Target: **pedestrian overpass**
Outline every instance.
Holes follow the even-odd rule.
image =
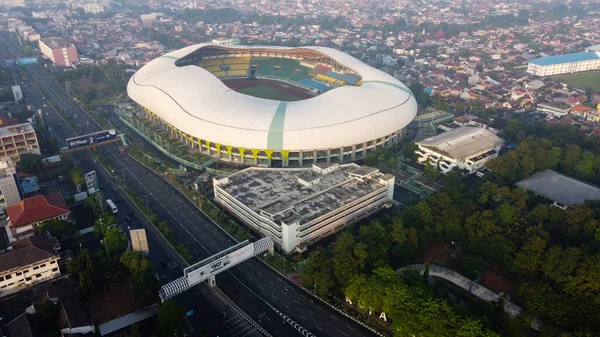
[[[184,269],[184,275],[177,279],[162,286],[159,293],[162,302],[181,293],[206,280],[212,286],[216,285],[215,275],[228,269],[249,259],[265,252],[273,253],[274,245],[271,237],[266,237],[252,243],[247,240],[218,253]]]

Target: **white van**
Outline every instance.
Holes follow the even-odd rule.
[[[107,199],[106,202],[106,203],[110,208],[112,213],[118,213],[118,209],[111,199]]]

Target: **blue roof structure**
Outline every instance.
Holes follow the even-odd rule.
[[[329,88],[328,86],[320,82],[304,78],[300,83],[305,85],[316,89],[323,92],[328,90]]]
[[[579,53],[569,54],[548,56],[535,59],[529,61],[529,62],[537,65],[544,66],[566,63],[585,61],[600,59],[600,56],[595,52],[581,52]]]
[[[36,181],[32,179],[27,179],[29,180],[25,180],[21,181],[21,185],[22,189],[25,194],[37,191],[39,190],[39,187]]]

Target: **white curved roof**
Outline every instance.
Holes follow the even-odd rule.
[[[135,101],[178,129],[190,135],[216,143],[250,149],[297,150],[333,148],[362,143],[388,135],[403,128],[414,119],[417,109],[416,101],[408,88],[394,77],[373,68],[342,52],[327,47],[303,47],[298,49],[311,49],[327,55],[359,73],[362,78],[362,86],[344,86],[332,89],[316,97],[294,102],[283,102],[255,97],[239,93],[230,89],[219,79],[203,68],[194,65],[179,67],[175,66],[175,61],[202,47],[213,44],[198,44],[169,53],[150,62],[134,74],[128,84],[128,94]],[[220,46],[234,49],[255,48],[259,46]],[[266,46],[261,48],[287,50],[295,48]]]

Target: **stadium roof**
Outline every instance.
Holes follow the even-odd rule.
[[[600,189],[592,185],[582,182],[549,169],[539,172],[515,184],[537,194],[566,205],[582,204],[587,200],[600,200]]]
[[[568,54],[560,55],[556,55],[543,57],[531,60],[529,62],[537,65],[544,66],[566,63],[568,63],[584,61],[600,59],[600,56],[595,52],[582,52],[580,53]]]
[[[502,139],[497,136],[492,132],[485,128],[471,127],[460,127],[426,139],[416,142],[416,144],[435,148],[443,152],[448,156],[452,157],[459,160],[465,159],[494,148],[502,144]]]
[[[371,67],[343,52],[324,47],[309,47],[295,48],[272,46],[218,46],[222,48],[251,50],[257,48],[288,52],[292,50],[318,52],[324,54],[358,73],[362,79],[361,86],[344,86],[333,89],[312,98],[293,102],[284,102],[245,95],[230,89],[219,79],[203,68],[191,65],[179,67],[174,64],[177,60],[201,48],[215,45],[209,44],[199,44],[169,53],[150,62],[133,75],[128,85],[128,94],[135,101],[178,129],[190,135],[220,144],[251,149],[290,150],[323,149],[349,146],[377,139],[394,133],[408,125],[416,115],[416,101],[408,88],[392,76]]]

